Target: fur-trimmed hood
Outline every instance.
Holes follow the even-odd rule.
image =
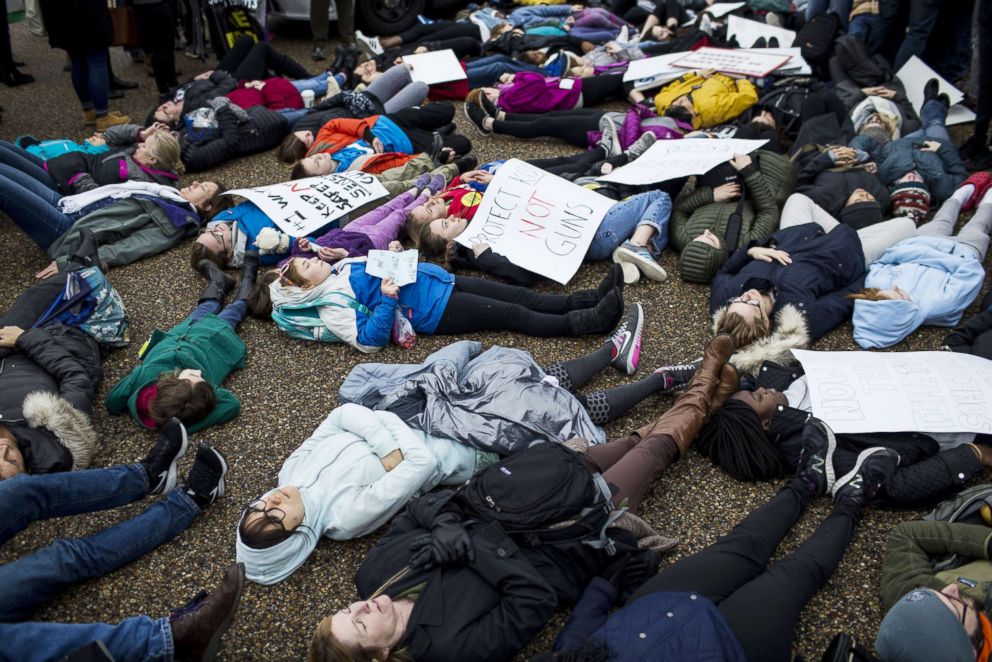
[[[741,374],[755,375],[763,362],[771,361],[781,364],[793,364],[795,360],[790,350],[807,348],[810,341],[810,333],[804,317],[796,307],[786,303],[775,316],[774,331],[768,336],[736,351],[730,361]],[[726,305],[713,312],[713,334],[717,333],[727,311]]]
[[[89,416],[55,393],[43,391],[35,391],[26,396],[23,405],[23,420],[32,428],[44,428],[51,432],[62,445],[69,450],[73,458],[73,470],[83,469],[89,466],[97,450],[98,437]]]

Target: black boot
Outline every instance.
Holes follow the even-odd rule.
[[[608,295],[598,302],[595,307],[570,311],[566,314],[571,335],[597,334],[604,334],[613,330],[620,320],[624,308],[622,291],[618,288],[614,288]]]
[[[328,68],[329,71],[336,72],[342,69],[344,63],[345,49],[340,45],[335,48],[335,57],[332,64]]]
[[[245,581],[244,563],[238,563],[229,567],[222,583],[216,590],[208,594],[202,592],[185,608],[173,612],[169,620],[177,659],[213,660],[221,644],[221,637],[233,621],[239,605]]]
[[[353,46],[349,46],[344,52],[341,70],[350,78],[354,70],[358,63],[358,52],[357,48]]]
[[[197,268],[200,273],[208,279],[209,283],[201,294],[199,301],[214,300],[223,302],[227,295],[235,285],[234,279],[224,273],[222,269],[210,260],[204,259],[198,263]]]
[[[255,286],[256,278],[259,265],[259,255],[258,251],[246,251],[244,258],[240,283],[237,291],[234,297],[235,301],[241,300],[245,300]]]
[[[926,83],[923,90],[924,101],[928,101],[932,99],[936,99],[938,97],[939,89],[939,81],[935,78],[931,78]]]

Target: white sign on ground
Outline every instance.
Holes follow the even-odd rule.
[[[789,56],[789,60],[775,72],[779,75],[812,75],[812,69],[802,56],[800,47],[783,47],[779,48],[742,49],[749,52],[758,53],[766,53]]]
[[[630,62],[624,74],[623,82],[635,81],[639,82],[649,80],[660,83],[675,79],[684,74],[685,70],[671,64],[676,60],[690,53],[690,51],[681,51],[681,52],[665,54],[653,57],[634,60]]]
[[[413,249],[400,252],[385,250],[369,250],[365,271],[372,276],[391,279],[401,286],[416,282],[419,251]]]
[[[975,113],[961,104],[965,94],[940,76],[914,54],[900,69],[896,74],[905,87],[907,97],[914,109],[919,113],[924,103],[924,88],[927,81],[933,78],[938,80],[940,93],[946,93],[950,99],[951,105],[946,122],[947,126],[974,121],[976,117]]]
[[[383,197],[389,194],[375,175],[358,171],[349,171],[296,180],[268,186],[229,190],[226,194],[241,196],[254,203],[284,232],[293,237],[304,237],[369,202]]]
[[[743,48],[751,48],[760,37],[764,37],[768,41],[772,38],[777,38],[779,47],[791,47],[796,40],[796,32],[759,22],[741,18],[732,14],[728,19],[727,38],[736,37],[738,44]]]
[[[763,146],[768,140],[720,139],[691,138],[687,139],[657,141],[640,157],[633,162],[597,179],[601,181],[631,185],[646,185],[692,175],[703,174],[719,164],[730,160],[735,153],[747,154]]]
[[[806,372],[814,416],[824,420],[836,433],[919,431],[929,433],[992,433],[992,361],[971,355],[953,352],[826,352],[803,350],[792,350]]]
[[[703,47],[671,63],[676,66],[691,69],[712,69],[720,72],[758,78],[764,77],[789,62],[790,56],[771,53],[763,53],[759,50],[730,49],[707,47]]]
[[[409,68],[412,81],[420,81],[430,85],[466,79],[466,74],[453,50],[445,48],[445,50],[402,56],[403,63]]]
[[[709,13],[714,19],[718,19],[737,9],[745,6],[747,2],[732,2],[728,3],[715,3],[710,5],[699,13]]]
[[[611,199],[519,160],[510,159],[498,169],[469,225],[456,239],[462,245],[472,247],[478,244],[489,244],[494,252],[504,256],[514,264],[563,284],[567,283],[577,271],[592,240],[605,214],[614,203]]]

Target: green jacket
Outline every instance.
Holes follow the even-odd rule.
[[[111,267],[124,265],[167,250],[185,238],[194,234],[198,228],[199,218],[191,212],[187,217],[188,223],[182,227],[176,227],[162,208],[150,200],[141,198],[127,198],[99,209],[77,220],[70,229],[50,245],[47,252],[60,269],[64,269],[74,249],[80,241],[79,232],[84,229],[92,229],[99,247],[98,256]]]
[[[227,322],[213,314],[209,314],[194,324],[187,320],[167,332],[154,331],[141,363],[106,396],[106,407],[111,414],[130,413],[135,420],[141,423],[136,406],[139,391],[146,386],[155,383],[163,372],[171,372],[176,369],[200,369],[204,380],[214,387],[217,401],[215,408],[205,419],[188,427],[188,431],[192,433],[213,425],[221,424],[235,417],[240,409],[240,404],[233,394],[220,387],[230,372],[244,367],[246,345]]]
[[[795,187],[795,173],[790,161],[784,157],[769,151],[759,150],[752,154],[753,164],[743,171],[746,197],[741,213],[742,221],[738,243],[730,252],[751,242],[764,240],[778,229],[781,207]],[[675,250],[680,251],[694,238],[707,229],[721,237],[725,236],[730,216],[735,212],[738,202],[714,203],[712,187],[698,187],[694,191],[676,198],[670,224],[670,239]]]
[[[992,585],[992,564],[989,560],[988,545],[992,530],[987,526],[939,521],[907,521],[897,525],[891,532],[883,560],[881,578],[881,595],[883,608],[886,612],[899,600],[918,585],[940,591],[952,582],[957,582],[961,593],[976,599],[978,605],[985,604]],[[975,559],[970,563],[955,569],[934,573],[934,559],[956,553],[966,559]]]

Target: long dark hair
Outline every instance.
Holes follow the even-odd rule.
[[[730,398],[712,416],[697,438],[696,448],[737,480],[752,482],[780,477],[784,471],[784,462],[781,452],[769,439],[758,414],[745,402]]]

